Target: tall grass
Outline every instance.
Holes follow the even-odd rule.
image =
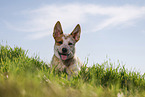
[[[79,76],[75,76],[71,77],[68,81],[68,75],[64,72],[59,72],[49,68],[49,64],[47,64],[39,59],[39,57],[28,57],[27,55],[27,51],[25,51],[21,48],[16,47],[12,48],[9,46],[2,46],[1,44],[0,49],[0,97],[117,97],[118,92],[119,93],[124,93],[124,97],[145,97],[145,75],[142,75],[139,73],[127,70],[124,66],[120,66],[114,67],[114,65],[108,61],[107,61],[102,64],[95,64],[94,63],[92,67],[87,67],[87,64],[84,64],[84,65],[78,75]]]

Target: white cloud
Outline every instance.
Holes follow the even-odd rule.
[[[83,28],[87,29],[88,25],[90,28],[88,28],[89,31],[86,30],[86,32],[90,32],[90,29],[92,29],[91,33],[92,32],[96,32],[100,30],[104,29],[107,27],[115,27],[121,24],[125,24],[139,18],[143,18],[145,15],[145,7],[129,6],[130,5],[122,6],[100,6],[93,4],[69,4],[65,5],[50,5],[44,6],[34,10],[23,11],[22,14],[23,15],[27,17],[27,18],[24,23],[23,21],[23,26],[15,25],[11,25],[11,29],[12,27],[13,29],[25,32],[37,32],[28,36],[33,38],[30,39],[38,39],[50,35],[48,34],[52,34],[53,28],[53,27],[58,20],[61,21],[63,28],[66,31],[70,31],[74,29],[71,27],[75,27],[75,25],[79,23],[85,25],[81,28]],[[100,16],[103,18],[98,18],[98,16]]]
[[[42,38],[49,35],[51,33],[46,32],[42,32],[40,33],[39,31],[38,33],[30,34],[26,37],[29,39],[33,39],[33,40]]]

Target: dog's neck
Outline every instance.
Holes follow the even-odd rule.
[[[68,67],[72,64],[73,61],[74,63],[74,55],[73,57],[66,60],[61,60],[64,65]]]
[[[60,59],[55,55],[54,55],[59,61],[63,63],[63,65],[67,66],[68,67],[75,62],[75,57],[74,59],[75,55],[73,57],[66,60],[62,60]]]

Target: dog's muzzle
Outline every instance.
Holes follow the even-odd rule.
[[[58,52],[59,54],[61,59],[63,60],[67,60],[67,59],[69,55],[68,53],[67,55],[67,48],[62,48],[62,53]]]

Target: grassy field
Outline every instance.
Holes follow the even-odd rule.
[[[48,65],[50,64],[45,63],[38,58],[40,57],[31,57],[31,58],[27,56],[27,51],[25,51],[21,48],[16,47],[12,48],[8,46],[4,46],[0,45],[0,97],[117,97],[118,92],[119,93],[123,93],[125,97],[145,97],[145,75],[142,75],[138,73],[132,71],[132,72],[119,65],[115,68],[113,64],[108,61],[107,61],[102,64],[95,64],[94,63],[92,67],[86,67],[87,64],[84,64],[84,65],[81,69],[78,76],[71,77],[68,81],[67,74],[64,72],[59,72],[49,68]]]

